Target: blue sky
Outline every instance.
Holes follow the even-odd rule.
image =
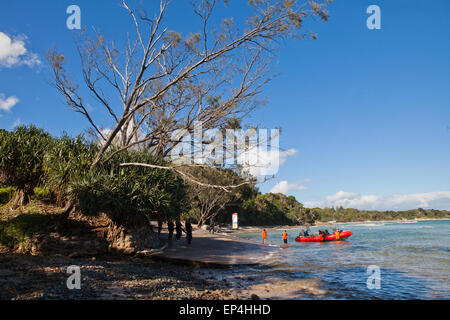
[[[317,40],[287,41],[282,48],[274,71],[282,74],[267,86],[264,95],[270,102],[252,115],[252,121],[266,128],[282,127],[281,146],[286,149],[295,149],[296,153],[286,158],[276,178],[260,186],[263,192],[277,190],[296,197],[299,201],[312,206],[341,205],[362,208],[389,209],[404,209],[418,207],[450,208],[450,2],[445,0],[393,0],[387,1],[341,0],[333,3],[329,8],[331,19],[325,23],[314,22],[307,26],[319,35]],[[110,37],[119,36],[126,30],[132,31],[127,14],[115,1],[3,1],[0,13],[0,32],[14,41],[22,41],[26,50],[18,62],[8,67],[0,64],[0,128],[11,129],[17,124],[35,124],[58,136],[64,131],[75,136],[88,127],[82,118],[65,107],[61,96],[48,83],[50,76],[45,56],[48,49],[55,47],[62,51],[68,59],[70,70],[76,70],[79,64],[74,44],[74,31],[66,29],[66,8],[73,3],[79,5],[82,12],[82,25],[86,27],[95,26]],[[191,19],[186,14],[187,2],[178,1],[168,13],[168,26],[182,32],[192,31]],[[376,3],[381,9],[381,30],[369,30],[366,26],[366,7]],[[158,1],[145,1],[145,6],[150,14]],[[0,44],[0,62],[3,49]]]

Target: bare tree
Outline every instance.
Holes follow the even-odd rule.
[[[127,35],[127,46],[120,46],[114,41],[110,42],[97,32],[91,38],[85,31],[76,43],[81,60],[82,74],[85,85],[95,98],[97,103],[105,109],[110,118],[111,127],[107,130],[102,129],[89,111],[88,103],[64,66],[65,56],[53,49],[47,55],[52,67],[55,87],[61,92],[70,108],[86,118],[92,130],[99,137],[101,148],[92,163],[91,169],[103,161],[107,161],[117,153],[134,148],[147,148],[155,155],[166,157],[182,140],[181,136],[174,138],[174,132],[181,129],[193,134],[195,122],[201,123],[203,131],[215,128],[224,128],[234,119],[243,119],[261,102],[260,95],[263,86],[275,76],[271,73],[272,61],[282,40],[314,35],[302,30],[304,20],[309,17],[327,20],[328,14],[325,9],[330,0],[312,1],[284,0],[251,0],[240,5],[249,7],[252,13],[243,21],[235,22],[233,18],[219,17],[217,7],[229,5],[229,0],[192,0],[192,7],[198,31],[185,36],[168,29],[164,22],[169,3],[167,0],[161,0],[158,14],[151,18],[143,9],[139,15],[123,0],[122,6],[128,11],[135,30],[135,36]],[[111,90],[117,93],[115,97],[105,94]],[[115,152],[107,152],[114,144]],[[160,169],[174,170],[173,166]],[[128,165],[147,165],[143,164],[123,164]],[[220,18],[220,26],[216,21]]]
[[[220,213],[229,205],[235,203],[241,196],[243,186],[248,186],[246,179],[231,169],[218,169],[206,167],[188,167],[187,171],[198,180],[205,183],[203,185],[190,181],[189,195],[189,202],[191,206],[191,214],[197,217],[198,222],[198,226],[201,226],[217,216]],[[207,185],[213,180],[216,184],[227,186],[240,186],[232,189],[211,188]],[[254,180],[248,179],[254,183]]]

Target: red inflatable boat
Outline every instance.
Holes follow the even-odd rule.
[[[348,230],[349,231],[346,231],[340,232],[340,239],[336,239],[336,234],[334,233],[330,234],[326,236],[321,239],[321,235],[304,236],[300,236],[295,238],[295,241],[300,242],[310,242],[331,241],[335,241],[344,240],[352,235],[352,232]]]

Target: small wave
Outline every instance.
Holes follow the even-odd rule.
[[[383,223],[362,223],[360,224],[356,224],[351,227],[378,227],[386,225]]]

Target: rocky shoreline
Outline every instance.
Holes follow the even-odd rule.
[[[216,300],[237,298],[226,279],[217,282],[214,278],[202,277],[193,271],[193,267],[180,265],[143,258],[112,256],[94,257],[90,259],[84,258],[70,258],[62,256],[34,256],[18,254],[4,253],[0,255],[0,299],[17,300],[33,300],[37,299],[54,300],[76,300],[117,299],[123,300],[132,299],[168,300],[189,299]],[[81,271],[81,289],[68,289],[66,283],[69,276],[66,269],[72,265],[79,266]]]
[[[0,246],[0,299],[7,300],[42,299],[47,300],[73,300],[144,299],[159,300],[184,299],[218,300],[225,299],[251,298],[239,295],[235,285],[224,279],[219,281],[210,275],[193,271],[201,270],[201,263],[181,264],[185,259],[161,258],[162,249],[172,250],[170,244],[160,239],[168,239],[165,233],[159,239],[156,233],[148,232],[142,237],[151,240],[144,243],[136,242],[137,231],[131,235],[119,231],[115,241],[108,241],[107,232],[110,228],[110,221],[103,217],[89,218],[81,217],[75,214],[70,215],[62,230],[59,227],[60,208],[39,207],[33,206],[15,212],[2,207],[0,223],[3,230]],[[209,266],[215,265],[206,259],[213,253],[217,255],[217,242],[210,243],[211,234],[196,228],[194,232],[195,245],[187,247],[184,239],[176,244],[177,250],[181,256],[191,256],[195,251],[200,257],[192,262],[205,262]],[[73,265],[80,267],[81,275],[81,289],[68,289],[66,283],[71,274],[67,274],[67,268]],[[228,236],[225,243],[239,246],[242,240]],[[224,260],[228,260],[231,249],[222,243]],[[146,247],[152,250],[142,251],[135,248]],[[223,269],[231,265],[219,263]]]

